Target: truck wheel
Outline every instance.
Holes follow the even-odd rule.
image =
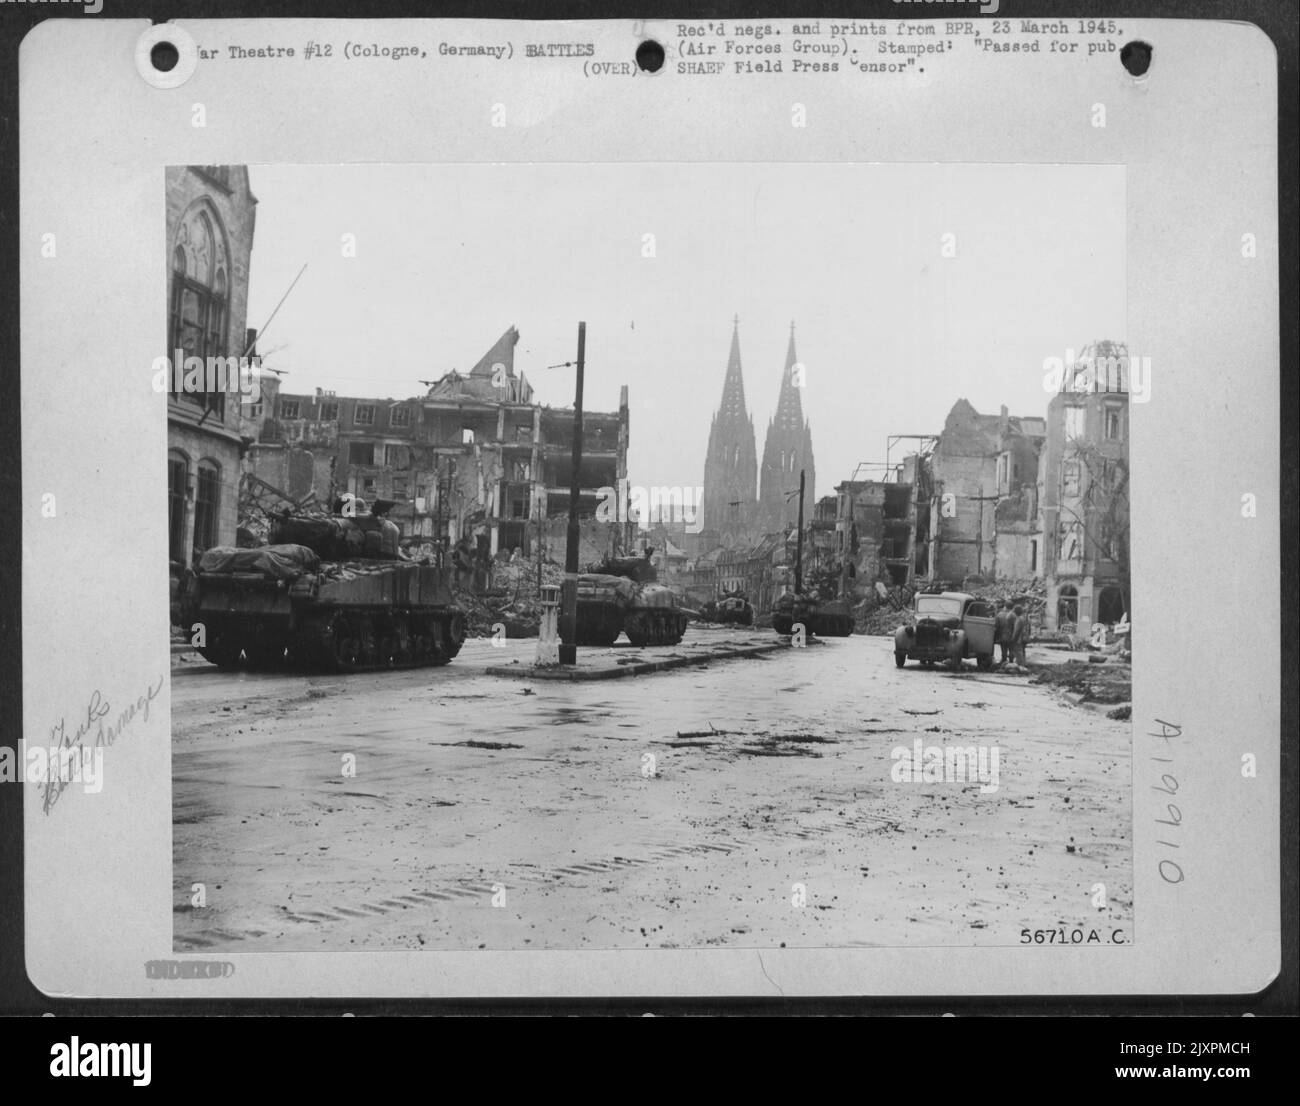
[[[980,670],[985,671],[990,671],[993,667],[993,653],[986,654],[977,654],[977,665]]]
[[[907,656],[906,652],[900,651],[895,651],[895,657],[896,667],[903,668],[906,662]]]
[[[962,656],[956,653],[950,657],[949,664],[950,672],[957,673],[962,670]]]

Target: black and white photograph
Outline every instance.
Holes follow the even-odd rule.
[[[1147,400],[1150,361],[1127,345],[1123,169],[1117,166],[719,165],[177,166],[166,169],[169,598],[172,633],[174,929],[176,951],[533,949],[1123,944],[1133,938],[1130,674],[1133,665],[1128,442],[1131,407]]]
[[[1295,512],[1279,397],[1286,374],[1276,44],[1250,21],[1012,13],[954,4],[876,4],[840,17],[717,15],[625,19],[87,18],[38,20],[20,42],[17,130],[20,403],[7,407],[18,520],[11,739],[0,742],[20,892],[19,968],[31,1013],[113,1001],[196,1012],[402,1013],[615,1003],[627,1014],[823,1003],[818,1012],[1027,1013],[1205,1000],[1199,1010],[1276,1011],[1294,869],[1288,718],[1287,511]]]

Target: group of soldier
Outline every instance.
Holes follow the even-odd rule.
[[[1007,599],[1000,602],[995,619],[995,630],[994,643],[1001,647],[1001,655],[998,667],[1002,667],[1009,662],[1026,668],[1025,647],[1029,634],[1029,621],[1026,615],[1023,603],[1013,603]]]

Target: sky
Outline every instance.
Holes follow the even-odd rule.
[[[1126,339],[1124,168],[1098,165],[993,165],[553,163],[548,164],[249,166],[257,207],[247,325],[265,330],[258,346],[268,365],[284,371],[282,390],[397,399],[424,393],[423,384],[454,368],[466,372],[511,324],[521,332],[515,360],[545,404],[573,403],[573,369],[546,367],[574,359],[579,319],[587,322],[585,408],[616,410],[621,384],[630,388],[630,482],[646,486],[695,486],[701,483],[710,422],[721,396],[734,318],[738,314],[745,385],[760,461],[767,423],[775,410],[792,320],[799,361],[805,366],[804,413],[811,421],[819,497],[864,463],[884,462],[888,434],[937,434],[952,403],[964,397],[983,413],[1045,414],[1044,361],[1099,338]],[[304,262],[308,268],[269,326],[264,324]]]

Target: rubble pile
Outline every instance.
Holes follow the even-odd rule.
[[[1109,704],[1128,703],[1131,699],[1131,665],[1112,658],[1104,663],[1092,663],[1072,660],[1062,664],[1046,665],[1038,669],[1032,683],[1047,685],[1082,697],[1082,701]]]
[[[1004,601],[1023,604],[1027,616],[1034,631],[1033,639],[1037,641],[1049,640],[1052,635],[1041,632],[1046,606],[1046,584],[1042,579],[985,581],[981,578],[976,577],[967,579],[961,589],[976,597],[996,603]]]
[[[456,602],[466,613],[466,634],[471,637],[487,637],[493,634],[495,626],[504,626],[506,638],[533,637],[539,633],[541,610],[537,590],[537,565],[522,561],[498,563],[493,566],[490,586],[484,594],[477,594],[468,588],[454,587]],[[556,564],[544,563],[542,567],[542,584],[560,587],[564,578],[564,570]]]
[[[861,634],[892,637],[896,629],[911,622],[912,601],[917,589],[905,584],[885,590],[883,597],[879,591],[871,591],[866,597],[853,607],[854,633]]]
[[[912,615],[910,606],[898,609],[886,604],[877,603],[869,608],[870,600],[865,600],[854,608],[855,633],[861,634],[892,637],[898,628],[911,623]]]

